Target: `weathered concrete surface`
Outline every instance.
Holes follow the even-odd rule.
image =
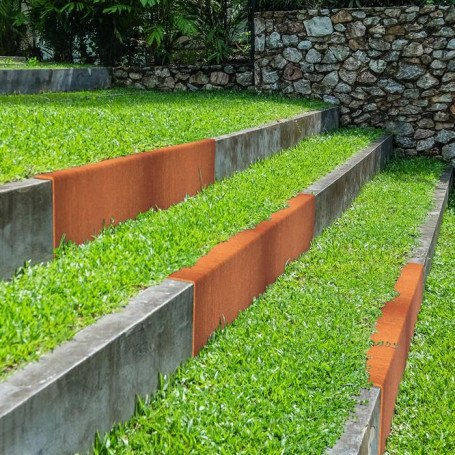
[[[318,235],[347,209],[355,198],[359,193],[365,183],[367,182],[382,169],[389,158],[393,147],[393,138],[390,134],[380,139],[364,150],[353,157],[346,163],[342,164],[333,171],[305,190],[304,192],[316,195],[316,212],[315,229],[314,236]]]
[[[14,69],[4,70],[0,69],[0,94],[34,94],[42,92],[57,92],[80,91],[98,89],[105,89],[111,87],[111,69],[102,67],[100,68],[79,68],[57,69]]]
[[[216,138],[215,167],[215,179],[220,180],[231,175],[235,172],[248,168],[252,163],[268,157],[281,150],[295,146],[304,138],[336,129],[339,125],[339,111],[337,107],[303,114],[288,120],[279,121],[259,127],[244,130]]]
[[[146,396],[157,388],[160,373],[169,375],[190,356],[192,346],[193,284],[167,280],[162,284],[143,291],[121,312],[106,316],[42,358],[36,363],[30,364],[0,384],[0,454],[4,455],[47,454],[45,455],[84,453],[90,448],[97,430],[105,434],[113,424],[126,421],[135,411],[136,396]]]
[[[443,173],[439,184],[435,192],[433,209],[428,213],[426,222],[420,228],[420,241],[418,246],[412,251],[412,259],[408,262],[415,263],[419,263],[424,265],[424,277],[427,277],[432,265],[432,261],[434,254],[444,213],[447,206],[449,197],[453,182],[453,168],[449,167]]]
[[[344,432],[333,448],[327,451],[328,455],[377,455],[379,448],[380,408],[380,401],[381,389],[373,386],[370,390],[362,389],[360,395],[356,397],[357,401],[353,415],[345,424]]]
[[[29,260],[33,263],[51,260],[53,253],[53,220],[52,183],[41,180],[30,179],[19,182],[8,183],[0,187],[0,278],[10,278],[16,269]]]

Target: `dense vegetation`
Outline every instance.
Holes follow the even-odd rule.
[[[292,100],[277,96],[260,96],[252,93],[226,92],[193,92],[170,93],[143,92],[132,89],[117,89],[105,91],[59,94],[0,96],[0,183],[32,176],[38,173],[80,165],[161,147],[213,137],[295,115],[313,109],[321,108],[326,105],[319,101],[296,99]]]
[[[111,65],[125,60],[134,63],[168,63],[177,57],[181,60],[220,62],[228,58],[234,50],[248,54],[248,41],[244,33],[249,4],[244,0],[83,0],[76,1],[60,0],[1,0],[0,5],[0,55],[13,55],[20,53],[38,57],[42,56],[41,47],[58,62],[72,62],[75,58],[84,64],[99,60],[102,64]],[[40,49],[36,44],[40,39]]]
[[[34,359],[72,336],[83,327],[92,323],[101,316],[117,309],[142,288],[158,282],[183,267],[192,265],[215,245],[244,229],[253,227],[286,205],[287,200],[366,146],[381,133],[376,130],[344,129],[331,134],[307,139],[295,148],[261,162],[229,179],[217,183],[201,193],[165,211],[150,211],[139,216],[137,220],[123,223],[115,228],[111,227],[91,242],[81,246],[69,245],[58,252],[59,257],[47,265],[31,267],[21,270],[11,282],[0,284],[0,376],[29,360]]]
[[[455,398],[455,282],[454,276],[455,254],[455,192],[453,192],[442,226],[431,271],[426,284],[426,289],[405,372],[401,385],[391,432],[387,446],[387,454],[444,454],[455,453],[455,421],[453,417]]]
[[[163,381],[161,389],[152,398],[150,404],[140,405],[136,416],[128,423],[115,429],[96,445],[94,454],[189,454],[212,453],[247,454],[279,454],[288,453],[321,454],[335,442],[354,403],[353,396],[367,385],[366,354],[370,345],[370,338],[382,305],[394,295],[393,288],[402,266],[416,241],[419,226],[431,206],[434,189],[443,164],[425,159],[394,162],[365,189],[342,218],[313,241],[310,251],[288,267],[285,273],[248,309],[239,315],[238,319],[216,336],[214,340],[171,378]]]

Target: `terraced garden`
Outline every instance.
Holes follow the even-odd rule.
[[[39,173],[76,166],[165,146],[183,143],[221,135],[299,114],[309,110],[323,108],[327,104],[317,101],[265,96],[247,93],[212,92],[178,93],[140,92],[133,89],[117,89],[105,91],[70,93],[49,93],[41,95],[26,95],[0,96],[0,184],[33,176]]]
[[[368,385],[366,354],[371,343],[370,337],[383,304],[394,296],[393,288],[407,257],[416,243],[419,228],[432,204],[434,190],[443,166],[437,162],[421,158],[396,161],[366,186],[351,208],[333,225],[313,241],[310,251],[288,267],[285,274],[261,297],[232,324],[217,334],[195,359],[191,360],[172,377],[163,379],[160,390],[145,403],[141,404],[135,417],[97,442],[94,450],[96,454],[129,453],[320,453],[335,443],[354,404],[353,396]]]
[[[382,134],[379,130],[343,129],[327,135],[310,138],[301,142],[299,146],[254,165],[248,170],[215,184],[201,193],[165,211],[151,211],[139,216],[137,220],[126,222],[115,228],[109,228],[94,241],[81,246],[69,245],[58,251],[58,257],[48,265],[23,268],[10,283],[0,283],[0,315],[2,322],[0,329],[0,375],[5,375],[27,361],[33,360],[74,335],[80,329],[94,322],[97,318],[118,308],[140,289],[159,282],[182,267],[191,266],[214,246],[240,231],[254,226],[285,206],[288,199],[368,145]]]
[[[432,268],[427,281],[424,297],[404,376],[401,385],[391,432],[385,452],[392,454],[448,454],[455,452],[455,423],[453,417],[455,398],[455,354],[453,348],[455,344],[455,286],[454,275],[455,253],[455,193],[452,194],[448,209],[444,217]]]

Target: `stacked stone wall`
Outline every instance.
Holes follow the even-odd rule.
[[[340,105],[342,115],[341,122],[345,125],[374,126],[385,128],[396,134],[396,142],[402,152],[409,155],[422,154],[441,156],[455,163],[455,7],[427,6],[421,7],[373,8],[329,10],[311,10],[257,13],[255,19],[255,86],[260,91],[317,97]]]
[[[226,89],[231,90],[238,90],[253,89],[253,72],[252,65],[223,65],[201,66],[192,66],[143,67],[124,67],[114,68],[113,75],[115,85],[120,86],[133,86],[140,89],[153,89],[165,91],[206,90]]]

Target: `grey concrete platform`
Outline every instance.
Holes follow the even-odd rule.
[[[156,390],[160,374],[169,375],[192,354],[193,304],[193,284],[168,280],[161,284],[142,291],[123,311],[103,317],[96,323],[77,334],[72,341],[65,343],[39,360],[16,372],[0,385],[0,455],[55,454],[85,453],[93,443],[96,430],[105,433],[115,424],[125,421],[134,414],[137,395],[144,397]]]
[[[386,135],[353,157],[345,163],[339,166],[333,171],[308,188],[304,193],[314,194],[316,198],[316,208],[315,229],[314,236],[318,235],[348,208],[354,199],[359,193],[364,184],[372,179],[379,171],[383,169],[386,163],[391,156],[393,145],[393,135]]]
[[[409,262],[414,263],[419,263],[424,265],[424,275],[426,280],[432,265],[432,261],[434,254],[444,213],[447,206],[450,193],[453,183],[453,168],[449,167],[442,174],[440,182],[437,187],[435,192],[433,209],[428,214],[427,219],[424,224],[420,227],[420,236],[419,245],[413,250],[411,258]]]
[[[215,179],[219,180],[230,176],[234,173],[248,168],[251,164],[268,157],[284,149],[297,145],[302,139],[339,128],[339,111],[338,107],[334,107],[319,111],[314,111],[299,115],[287,120],[278,121],[262,126],[248,129],[215,138],[216,147],[215,158]]]
[[[22,181],[10,183],[0,186],[0,278],[10,278],[16,269],[21,266],[27,261],[34,263],[45,262],[51,259],[53,255],[53,217],[52,186],[51,182],[35,179],[31,179]]]
[[[360,394],[356,399],[357,403],[353,414],[350,419],[346,422],[344,432],[333,448],[327,451],[327,455],[377,455],[379,448],[380,410],[380,402],[381,388],[373,387],[370,389],[362,389]]]
[[[98,89],[105,89],[111,87],[111,69],[103,67],[95,67],[91,68],[70,68],[60,69],[56,68],[48,69],[35,68],[27,69],[0,69],[0,94],[35,94],[43,92],[59,92],[80,91]]]

